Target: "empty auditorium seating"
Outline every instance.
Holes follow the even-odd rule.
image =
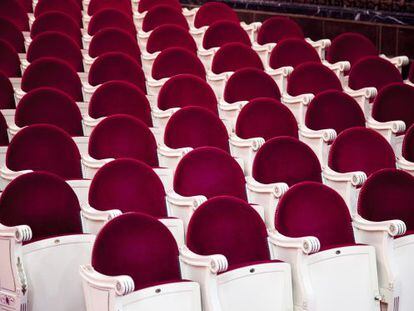
[[[409,128],[408,128],[404,136],[402,146],[401,154],[397,154],[397,162],[398,168],[402,169],[414,176],[414,125],[413,125]]]
[[[18,54],[12,45],[5,41],[0,39],[0,72],[2,72],[9,77],[20,77],[21,75],[20,64],[20,60]]]
[[[0,72],[0,110],[9,109],[15,109],[15,105],[14,94],[13,86],[9,79],[4,73]]]
[[[29,25],[28,16],[23,7],[19,4],[17,0],[5,0],[0,2],[0,18],[3,18],[8,20],[14,24],[16,26],[17,26],[20,31],[28,31],[29,29]]]
[[[88,15],[92,16],[97,13],[101,10],[108,8],[115,9],[123,12],[126,14],[132,14],[132,8],[131,1],[127,0],[104,0],[106,1],[98,0],[91,0],[89,3],[87,11]]]
[[[20,53],[24,53],[25,49],[24,41],[24,37],[22,33],[17,26],[16,26],[10,21],[2,17],[1,19],[0,17],[0,40],[2,40],[10,44],[14,48],[16,52]]]
[[[43,14],[48,12],[57,11],[62,12],[72,17],[75,22],[77,23],[78,27],[82,27],[82,12],[80,7],[75,0],[56,0],[52,1],[48,0],[38,0],[36,7],[34,11],[34,17],[36,18]]]
[[[149,10],[158,5],[165,5],[173,7],[177,9],[181,10],[181,5],[179,1],[175,0],[140,0],[138,3],[138,12],[141,13],[149,11]]]

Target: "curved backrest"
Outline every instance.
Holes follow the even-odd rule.
[[[157,5],[150,9],[146,14],[143,20],[142,29],[145,33],[155,29],[157,27],[166,24],[172,24],[177,25],[185,29],[189,29],[189,27],[186,19],[180,10],[171,6],[167,5]]]
[[[0,17],[8,20],[18,27],[19,31],[28,31],[29,29],[28,16],[24,8],[20,4],[17,0],[2,0],[0,3]]]
[[[0,113],[0,146],[6,146],[9,144],[8,131],[8,126],[4,117],[2,113]]]
[[[22,127],[34,124],[52,124],[64,130],[71,136],[83,136],[82,123],[82,117],[79,108],[72,98],[63,92],[53,88],[46,87],[36,89],[26,94],[20,101],[17,107],[15,115],[15,122],[17,126]]]
[[[394,83],[403,82],[402,76],[398,69],[390,62],[387,60],[378,56],[369,56],[361,59],[353,65],[349,74],[349,80],[348,84],[352,89],[357,90],[366,87],[375,87],[379,91],[384,87],[389,84]]]
[[[179,260],[179,253],[177,244],[172,234],[163,224],[152,217],[137,213],[127,213],[112,220],[102,228],[95,241],[92,253],[92,265],[96,271],[105,275],[113,276],[126,275],[132,277],[136,291],[153,285],[170,281],[176,281],[181,279]]]
[[[73,0],[52,0],[54,1],[46,0],[39,0],[34,11],[34,15],[36,18],[45,13],[53,11],[57,11],[62,12],[72,17],[79,27],[82,27],[82,13],[81,8],[77,2]]]
[[[275,222],[276,229],[282,234],[289,237],[300,237],[313,236],[318,238],[323,249],[355,243],[353,232],[351,217],[345,202],[336,191],[320,183],[310,182],[303,182],[292,187],[282,196],[276,209]]]
[[[18,1],[20,4],[24,9],[27,13],[32,13],[33,11],[33,7],[32,0],[18,0]]]
[[[224,3],[218,2],[207,2],[202,5],[198,10],[195,16],[194,21],[194,25],[196,28],[200,28],[204,26],[209,26],[215,22],[223,20],[232,22],[239,23],[239,19],[235,11],[230,7]]]
[[[188,147],[195,148],[207,146],[216,147],[225,151],[229,152],[228,134],[225,126],[218,116],[209,110],[201,107],[189,106],[179,110],[171,116],[166,126],[164,134],[164,142],[168,147],[176,149],[179,148]]]
[[[6,155],[6,166],[13,171],[29,170],[38,171],[46,171],[57,175],[65,179],[81,179],[82,177],[79,151],[75,143],[69,135],[63,130],[55,126],[47,124],[36,124],[24,128],[19,131],[10,142]]]
[[[28,92],[40,87],[52,87],[63,91],[76,101],[83,101],[82,89],[82,85],[79,77],[74,69],[64,61],[47,57],[36,60],[30,64],[23,74],[21,87],[23,91]]]
[[[249,37],[246,31],[241,27],[239,23],[234,22],[225,20],[221,20],[213,23],[209,26],[204,35],[203,40],[203,48],[208,49],[216,47],[220,47],[226,43],[237,42],[250,46],[251,46],[251,42]]]
[[[206,73],[205,69],[202,63],[195,54],[191,52],[184,48],[178,47],[172,47],[164,50],[157,56],[153,64],[152,71],[152,77],[158,80],[164,78],[175,76],[175,75],[187,73],[188,74],[192,74],[201,78],[205,80]]]
[[[25,50],[24,39],[23,35],[19,28],[10,21],[4,18],[0,18],[0,40],[6,41],[7,42],[19,53],[24,53]]]
[[[338,135],[339,134],[346,129],[353,127],[365,127],[365,117],[361,108],[354,98],[343,92],[335,90],[329,90],[320,93],[314,97],[308,106],[305,118],[305,123],[307,127],[313,130],[330,129],[334,129]]]
[[[367,176],[383,168],[395,168],[395,156],[392,148],[383,136],[373,130],[359,127],[355,127],[343,131],[334,141],[330,149],[328,163],[330,168],[338,172],[344,173],[349,172],[360,171],[365,172]]]
[[[271,68],[276,69],[281,67],[290,66],[294,68],[303,63],[308,62],[320,62],[320,58],[318,53],[315,48],[304,40],[303,38],[290,38],[282,40],[278,43],[272,51],[270,55],[269,64]]]
[[[200,147],[190,152],[184,156],[178,164],[174,178],[174,191],[181,195],[188,196],[203,195],[210,198],[222,195],[230,195],[247,201],[245,186],[245,180],[243,172],[240,166],[234,158],[228,153],[220,149],[213,147]]]
[[[255,179],[262,183],[267,184],[279,182],[283,182],[291,186],[300,182],[307,181],[322,182],[321,175],[321,167],[318,158],[309,146],[295,138],[285,136],[271,139],[264,144],[259,150],[256,155],[253,163],[252,174]]]
[[[212,61],[212,71],[217,74],[225,72],[233,72],[245,68],[255,68],[263,70],[264,69],[263,64],[260,58],[256,52],[250,47],[244,44],[237,42],[232,42],[224,45],[216,52]]]
[[[257,212],[246,202],[236,198],[227,196],[220,196],[207,201],[197,208],[192,216],[188,227],[187,236],[187,244],[190,250],[201,255],[211,255],[220,254],[225,256],[230,266],[248,264],[254,262],[271,260],[267,240],[267,233],[265,225]]]
[[[103,211],[117,209],[124,213],[129,212],[138,212],[157,217],[168,217],[165,196],[165,191],[162,183],[160,179],[153,169],[144,163],[133,159],[117,159],[106,164],[98,170],[91,183],[89,191],[89,205],[98,210]]]
[[[104,9],[93,15],[89,23],[88,30],[88,34],[92,36],[96,34],[100,30],[107,28],[115,27],[127,31],[132,35],[136,37],[137,31],[133,22],[132,17],[118,10],[114,9]]]
[[[18,54],[15,50],[12,45],[7,42],[0,39],[0,72],[2,72],[8,76],[9,77],[20,77],[21,75],[20,64],[20,60]]]
[[[14,90],[9,78],[4,74],[5,73],[0,72],[0,109],[15,109]]]
[[[298,138],[298,128],[296,119],[288,108],[277,100],[270,98],[255,98],[242,108],[237,118],[235,129],[236,136],[246,139],[257,137],[261,137],[267,140],[275,137],[284,136],[288,136]]]
[[[88,109],[88,115],[95,119],[116,114],[123,114],[130,115],[139,119],[144,122],[147,126],[151,127],[152,125],[151,111],[149,102],[145,94],[136,86],[128,82],[122,81],[110,81],[102,84],[94,93],[90,101]]]
[[[157,144],[153,135],[147,125],[138,119],[127,115],[114,115],[106,118],[99,123],[92,132],[89,141],[88,151],[90,156],[96,159],[119,158],[130,158],[140,160],[153,167],[158,167]]]
[[[257,42],[260,44],[277,43],[283,39],[292,38],[305,38],[301,28],[292,20],[288,18],[279,16],[266,19],[263,23],[259,29],[257,37]]]
[[[52,57],[66,61],[70,65],[78,72],[83,72],[83,57],[78,45],[72,38],[60,32],[52,31],[48,31],[38,35],[33,39],[28,49],[27,54],[27,61],[32,62],[43,57]]]
[[[33,172],[16,177],[4,190],[0,199],[0,224],[8,226],[27,225],[31,228],[33,236],[32,241],[64,235],[82,234],[82,230],[79,201],[71,188],[64,180],[53,174],[45,172]]]
[[[280,100],[281,96],[279,89],[273,78],[266,73],[264,71],[252,68],[246,68],[237,71],[230,77],[226,84],[224,91],[224,98],[226,102],[231,103],[239,101],[248,101],[255,98],[262,97],[268,97]]]
[[[156,27],[151,33],[149,37],[147,42],[146,49],[149,53],[153,53],[157,52],[162,51],[170,47],[181,47],[187,49],[192,52],[197,53],[197,46],[193,38],[189,32],[185,29],[177,25],[170,24],[166,24]]]
[[[92,0],[89,2],[87,14],[91,16],[104,9],[110,8],[111,9],[115,9],[123,12],[126,14],[132,14],[132,8],[131,1],[129,0]]]
[[[189,74],[179,74],[167,80],[161,89],[158,96],[158,109],[165,110],[176,107],[196,106],[203,107],[217,114],[218,114],[217,106],[218,106],[216,95],[208,83],[199,77]]]
[[[138,12],[141,13],[148,11],[154,7],[158,5],[163,5],[170,6],[177,9],[181,9],[181,5],[179,1],[177,0],[140,0],[138,3]]]
[[[408,128],[405,134],[402,147],[402,154],[405,159],[409,161],[414,162],[414,125],[412,125],[412,126]]]

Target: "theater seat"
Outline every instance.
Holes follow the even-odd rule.
[[[0,40],[2,40],[10,44],[14,48],[16,52],[21,53],[25,53],[24,37],[22,33],[17,26],[7,19],[2,17],[1,19],[0,17]]]
[[[11,78],[21,77],[20,60],[18,54],[12,45],[5,41],[0,39],[0,71],[6,75]]]
[[[8,131],[8,126],[6,122],[6,120],[3,114],[1,112],[0,115],[0,165],[3,166],[5,165],[5,161],[7,149],[9,144],[9,139],[7,129]]]
[[[291,273],[289,265],[283,262],[272,260],[269,250],[266,228],[262,220],[255,210],[247,203],[239,199],[226,196],[221,196],[209,200],[198,207],[191,219],[187,235],[187,247],[180,249],[180,259],[182,263],[184,276],[200,284],[203,304],[203,310],[209,311],[218,309],[223,310],[250,310],[254,309],[266,311],[275,310],[288,310],[293,307],[292,300]]]
[[[89,16],[92,16],[104,9],[110,8],[111,9],[115,9],[127,14],[131,15],[132,13],[132,8],[131,1],[127,0],[104,0],[106,1],[98,0],[91,0],[89,3],[87,12]]]
[[[411,63],[408,75],[408,79],[405,81],[406,83],[412,85],[410,86],[414,86],[414,67],[413,63]]]
[[[402,146],[401,154],[397,154],[397,164],[398,168],[402,169],[414,176],[414,125],[413,125],[409,128],[408,128],[404,136]]]
[[[10,110],[15,109],[14,91],[13,86],[9,79],[4,73],[0,72],[0,110]]]
[[[77,24],[79,28],[82,28],[82,12],[80,7],[78,3],[74,0],[52,0],[54,1],[46,0],[38,0],[34,12],[34,17],[36,18],[40,16],[45,13],[56,11],[62,12],[72,17]]]
[[[8,20],[18,27],[19,30],[23,32],[24,31],[29,31],[29,27],[28,16],[23,7],[19,4],[17,0],[5,0],[0,2],[0,18],[4,18]]]
[[[178,11],[182,11],[181,7],[181,3],[177,0],[146,0],[142,1],[140,0],[137,6],[138,12],[134,14],[134,21],[138,29],[142,29],[143,21],[148,11],[159,5],[165,6],[169,6],[177,10]],[[183,9],[183,13],[184,15],[184,11]]]

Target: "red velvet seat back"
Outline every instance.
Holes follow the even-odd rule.
[[[167,5],[157,5],[150,9],[146,14],[143,20],[142,29],[145,33],[155,29],[157,27],[166,24],[172,24],[177,25],[185,29],[189,29],[189,27],[186,19],[182,13],[180,9]]]
[[[179,251],[175,240],[170,231],[163,224],[152,217],[137,213],[127,213],[112,220],[100,231],[95,241],[92,253],[92,265],[97,272],[111,276],[127,275],[133,278],[136,291],[156,284],[180,280],[181,276],[179,262]]]
[[[232,156],[226,152],[217,148],[211,147],[200,147],[192,151],[184,156],[179,163],[175,172],[174,181],[174,191],[181,195],[188,196],[203,195],[210,198],[222,195],[228,195],[240,198],[247,201],[245,186],[245,178],[242,170],[240,166]]]
[[[6,146],[9,144],[9,140],[7,130],[8,130],[8,126],[4,117],[3,114],[0,113],[0,146]]]
[[[359,127],[355,127],[343,131],[335,140],[331,147],[329,154],[329,167],[338,172],[344,173],[348,172],[361,171],[365,172],[368,176],[377,171],[384,168],[395,168],[395,156],[392,148],[383,136],[373,130]]]
[[[25,49],[24,42],[24,38],[22,33],[16,25],[15,25],[10,21],[4,18],[0,18],[0,40],[2,40],[8,42],[14,48],[16,52],[20,53],[24,53]]]
[[[21,87],[23,91],[28,92],[40,87],[52,87],[63,91],[76,101],[83,101],[82,89],[82,85],[79,77],[75,70],[68,64],[65,61],[47,57],[36,60],[30,64],[23,74]]]
[[[282,234],[289,237],[300,237],[313,236],[318,238],[323,249],[352,244],[355,243],[353,232],[351,217],[347,205],[336,191],[320,183],[310,182],[303,182],[292,187],[282,196],[276,209],[275,222],[276,229]]]
[[[147,126],[152,127],[152,122],[150,105],[146,96],[138,87],[128,82],[122,81],[110,81],[102,84],[94,93],[90,101],[88,109],[89,109],[89,116],[96,119],[102,117],[117,114],[123,114],[130,115],[139,119],[144,122]]]
[[[252,68],[246,68],[237,71],[230,77],[226,84],[224,91],[224,98],[226,102],[231,103],[239,101],[246,101],[259,97],[268,97],[280,100],[281,96],[279,89],[273,78],[266,73],[264,71]]]
[[[277,16],[279,17],[275,17],[269,18],[265,21],[263,23],[259,29],[257,37],[257,42],[260,44],[277,43],[283,39],[292,38],[304,38],[304,35],[300,26],[290,19],[285,17]]]
[[[257,98],[252,100],[242,108],[237,118],[235,129],[237,136],[246,139],[257,137],[261,137],[267,140],[280,136],[288,136],[298,138],[298,128],[296,119],[288,108],[275,99],[269,98]]]
[[[359,104],[350,96],[343,92],[335,90],[329,90],[320,93],[314,97],[308,106],[305,118],[305,123],[307,127],[313,130],[330,129],[334,129],[338,135],[344,130],[353,127],[365,127],[365,116]]]
[[[96,159],[119,158],[130,158],[140,160],[153,167],[158,167],[157,146],[154,136],[148,127],[141,121],[131,116],[125,115],[113,115],[101,121],[94,129],[90,137],[88,149],[90,156]]]
[[[226,43],[237,42],[244,44],[251,47],[251,42],[249,37],[246,31],[239,24],[232,21],[225,20],[221,20],[213,23],[209,26],[204,35],[203,40],[203,45],[204,49],[209,49],[215,47],[220,47]]]
[[[93,15],[89,23],[88,30],[88,34],[92,36],[96,34],[100,30],[107,28],[115,27],[127,31],[132,35],[136,37],[137,31],[133,22],[132,17],[118,10],[114,9],[104,9]]]
[[[0,109],[15,109],[14,89],[9,79],[4,73],[0,72]]]
[[[270,255],[267,242],[267,233],[265,225],[257,212],[246,202],[236,198],[228,196],[220,196],[209,200],[198,207],[191,218],[188,228],[187,237],[187,244],[190,250],[201,255],[211,255],[220,254],[225,256],[230,266],[248,264],[253,262],[270,260]]]
[[[28,16],[24,8],[20,4],[17,0],[2,0],[0,3],[0,18],[4,18],[8,20],[18,27],[19,31],[28,31],[29,29]]]
[[[217,104],[218,106],[216,95],[208,83],[199,77],[189,74],[179,74],[167,80],[161,89],[158,96],[158,109],[165,110],[175,107],[198,106],[208,109],[218,115]]]
[[[352,89],[357,90],[366,87],[375,87],[379,91],[384,87],[389,84],[394,83],[402,83],[403,81],[402,76],[398,69],[390,62],[378,56],[369,56],[358,60],[351,69],[349,76],[349,80],[348,84]]]
[[[198,10],[195,16],[194,21],[194,25],[196,28],[200,28],[204,26],[209,26],[215,22],[223,20],[232,22],[239,23],[239,18],[234,10],[224,3],[216,2],[207,2],[202,5]]]
[[[178,148],[189,147],[196,148],[206,146],[216,147],[225,151],[229,152],[228,134],[225,126],[218,116],[212,112],[202,107],[189,106],[181,109],[172,115],[166,126],[164,136],[164,142],[168,147],[176,149]]]
[[[21,75],[20,64],[20,60],[18,54],[15,50],[13,46],[7,42],[0,39],[0,72],[2,72],[8,76],[9,77],[20,77]]]
[[[34,15],[36,18],[45,13],[53,11],[57,11],[62,12],[72,17],[81,29],[83,24],[82,21],[82,13],[81,8],[77,2],[73,0],[52,0],[54,1],[46,0],[38,0],[34,13]]]
[[[170,47],[181,47],[187,49],[192,52],[197,53],[197,48],[196,44],[190,33],[185,29],[177,25],[170,24],[166,24],[156,27],[151,33],[148,39],[147,43],[146,48],[149,53],[153,53],[164,50]]]
[[[0,201],[0,224],[7,226],[28,225],[31,229],[33,234],[32,241],[64,235],[82,234],[82,230],[79,201],[71,188],[64,180],[53,174],[45,172],[34,172],[22,175],[13,180],[5,189],[2,194]]]
[[[24,9],[27,13],[32,13],[33,11],[33,5],[32,0],[18,0],[18,1],[20,4]]]
[[[205,69],[202,63],[195,54],[191,52],[184,48],[178,47],[172,47],[164,50],[157,56],[153,64],[152,71],[152,77],[157,80],[174,76],[180,74],[191,74],[199,77],[205,79],[206,74]]]
[[[402,147],[402,154],[405,159],[409,161],[414,162],[414,125],[412,125],[412,126],[408,128],[405,134]]]
[[[82,123],[82,117],[78,106],[70,97],[63,92],[53,88],[44,87],[36,89],[26,94],[20,101],[17,107],[15,115],[15,122],[17,126],[22,127],[34,124],[52,124],[64,130],[71,136],[83,136]]]
[[[409,81],[414,82],[414,67],[413,63],[411,63],[409,72],[408,79]]]
[[[92,16],[93,15],[102,10],[107,8],[114,9],[118,10],[130,15],[132,14],[132,8],[131,1],[129,0],[91,0],[88,6],[88,15]]]
[[[138,3],[138,12],[141,13],[148,11],[154,7],[159,5],[163,5],[170,6],[174,8],[182,10],[181,9],[181,5],[179,1],[177,0],[140,0]]]
[[[38,171],[46,171],[57,175],[65,179],[82,179],[80,157],[80,153],[75,143],[69,135],[63,130],[55,126],[47,124],[36,124],[24,128],[19,131],[10,142],[6,155],[6,166],[13,171],[29,170]]]
[[[153,169],[144,163],[133,159],[118,159],[108,163],[98,170],[92,181],[89,192],[89,204],[94,208],[101,211],[117,209],[124,213],[129,212],[138,212],[157,217],[163,218],[168,217],[165,196],[165,191],[162,183],[160,179]]]

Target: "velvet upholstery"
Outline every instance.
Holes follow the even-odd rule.
[[[45,172],[33,172],[16,177],[4,190],[0,199],[0,224],[8,226],[28,225],[31,228],[33,236],[32,241],[50,238],[63,235],[82,234],[82,230],[79,201],[70,186],[61,178],[53,174]]]
[[[91,0],[88,6],[88,12],[87,10],[88,15],[92,16],[98,12],[104,9],[109,8],[118,10],[123,12],[126,14],[132,14],[132,8],[131,1],[129,0]]]
[[[320,93],[314,97],[308,106],[305,118],[305,123],[307,127],[313,130],[334,129],[338,135],[344,130],[353,127],[365,127],[365,116],[359,104],[349,95],[343,92],[335,90],[328,90]]]
[[[18,0],[19,3],[24,9],[27,13],[32,13],[33,11],[33,7],[32,0]]]
[[[92,253],[92,265],[96,271],[102,274],[112,276],[128,275],[133,279],[135,291],[163,282],[181,280],[181,276],[179,262],[179,254],[178,247],[174,238],[170,231],[160,222],[152,217],[137,213],[128,213],[117,217],[104,226],[97,236],[94,245]]]
[[[181,10],[177,10],[177,8],[172,7],[168,5],[157,5],[150,9],[146,14],[143,20],[142,25],[142,30],[146,32],[153,30],[157,27],[166,24],[172,24],[177,25],[185,29],[189,29],[189,27],[186,19],[182,13]]]
[[[253,49],[246,45],[238,42],[234,42],[232,43],[224,44],[216,53],[213,59],[212,64],[212,71],[216,74],[227,72],[233,72],[243,68],[255,68],[263,70],[264,69],[263,64],[259,56]]]
[[[230,7],[224,3],[218,2],[207,2],[202,5],[198,10],[195,16],[194,21],[194,25],[196,28],[200,28],[204,26],[209,26],[215,22],[223,20],[230,21],[237,23],[239,23],[239,19],[235,11]]]
[[[20,4],[17,0],[2,0],[0,3],[0,18],[4,18],[8,20],[18,27],[19,31],[28,31],[29,29],[28,16],[24,8]]]
[[[307,181],[322,182],[321,175],[321,166],[317,157],[309,146],[295,138],[286,136],[282,137],[277,137],[267,141],[258,151],[255,157],[252,169],[252,176],[261,183],[268,184],[272,183],[283,182],[291,186],[300,182]]]
[[[154,7],[158,5],[165,5],[170,6],[177,9],[177,10],[181,10],[181,5],[179,1],[177,0],[140,0],[138,3],[138,12],[141,13],[148,11]]]
[[[414,82],[414,64],[412,63],[411,63],[408,75],[408,79],[410,82]]]
[[[89,205],[98,210],[103,211],[117,209],[124,213],[129,212],[138,212],[157,217],[164,218],[168,217],[165,196],[165,191],[161,180],[151,167],[140,161],[132,159],[118,159],[104,165],[97,173],[94,177],[91,184],[88,197]]]
[[[146,49],[149,53],[153,53],[161,51],[170,47],[181,47],[189,50],[195,53],[197,52],[197,46],[193,38],[189,32],[185,29],[177,25],[170,24],[166,24],[156,27],[151,33],[149,37],[147,42]]]
[[[153,167],[158,167],[157,144],[153,135],[147,125],[138,119],[127,115],[114,115],[106,118],[99,123],[92,132],[89,141],[88,151],[90,156],[95,159],[122,158],[130,158],[140,160]]]
[[[8,126],[4,117],[2,113],[0,113],[0,146],[6,146],[9,144],[9,140],[7,130],[8,130]]]
[[[0,72],[2,72],[8,76],[9,77],[21,77],[20,62],[19,56],[12,45],[5,41],[0,39]]]
[[[247,203],[237,198],[226,196],[222,196],[210,199],[197,208],[192,216],[188,226],[187,237],[187,245],[190,250],[200,255],[206,255],[204,256],[219,254],[225,256],[230,267],[236,265],[248,264],[253,262],[270,260],[270,255],[267,240],[267,233],[265,225],[258,213]]]
[[[357,90],[366,87],[375,87],[379,91],[384,87],[389,84],[394,83],[403,82],[402,76],[398,69],[390,62],[382,57],[376,56],[369,56],[361,59],[355,63],[351,70],[349,74],[349,80],[348,84],[352,89]]]
[[[277,43],[283,39],[292,38],[304,38],[304,35],[300,26],[290,19],[282,16],[278,16],[276,17],[272,17],[265,20],[259,29],[257,36],[257,42],[262,45],[269,43]]]
[[[15,109],[14,90],[12,85],[9,79],[4,73],[0,72],[0,109]]]
[[[188,196],[203,195],[209,198],[224,195],[228,195],[247,200],[245,185],[245,178],[242,169],[236,160],[228,153],[220,149],[213,147],[199,147],[186,154],[179,162],[174,175],[174,191],[183,196]]]
[[[319,239],[321,245],[321,249],[326,249],[344,245],[355,244],[351,217],[347,205],[338,193],[334,190],[320,183],[310,182],[303,182],[292,187],[282,196],[277,207],[275,217],[275,226],[278,232],[289,237],[300,237],[313,236]]]
[[[81,29],[83,25],[82,20],[82,13],[81,8],[78,3],[74,0],[52,0],[54,1],[46,0],[39,0],[34,11],[34,15],[36,18],[45,13],[53,11],[57,11],[65,13],[73,18]]]
[[[203,39],[203,45],[204,49],[208,49],[216,47],[220,47],[226,43],[237,42],[244,44],[251,47],[251,42],[249,37],[246,31],[239,24],[232,21],[225,20],[221,20],[213,23],[209,26],[205,32]]]
[[[281,96],[279,89],[273,78],[266,73],[264,71],[252,68],[245,68],[237,71],[230,77],[226,84],[224,91],[224,98],[226,102],[231,103],[239,101],[246,101],[259,97],[268,97],[280,100]]]
[[[82,123],[82,117],[79,108],[72,98],[63,92],[53,88],[46,87],[44,88],[39,88],[29,92],[21,99],[17,107],[15,115],[15,124],[21,128],[33,124],[52,124],[64,130],[71,136],[83,136]]]
[[[158,96],[158,109],[165,110],[176,107],[196,106],[203,107],[217,114],[218,114],[217,105],[218,105],[216,97],[214,92],[208,83],[199,77],[189,74],[179,74],[167,80],[161,89]]]
[[[216,147],[225,151],[229,152],[228,134],[225,126],[218,116],[206,108],[201,107],[189,106],[181,109],[174,113],[169,120],[166,126],[164,134],[164,142],[168,147],[176,149],[186,147],[196,148],[206,146]]]
[[[202,63],[195,54],[191,52],[184,48],[178,47],[172,47],[164,50],[158,55],[154,61],[152,69],[152,77],[157,80],[174,76],[180,74],[192,74],[201,78],[205,80],[206,73],[205,69]]]
[[[6,167],[14,171],[28,170],[39,171],[46,171],[57,175],[65,179],[81,179],[82,176],[79,151],[75,143],[69,135],[63,130],[55,126],[47,124],[36,124],[24,128],[19,131],[10,142],[6,155]]]
[[[402,155],[405,159],[409,161],[414,162],[414,125],[413,125],[407,129],[404,138],[402,148]]]
[[[2,40],[8,42],[14,48],[16,52],[20,53],[24,53],[25,49],[24,42],[24,38],[22,33],[17,26],[16,26],[10,21],[4,18],[0,18],[0,40]]]
[[[330,149],[328,163],[330,168],[341,173],[360,171],[365,172],[367,176],[383,168],[395,168],[395,156],[392,148],[382,135],[371,129],[355,127],[343,131],[334,141]]]
[[[23,91],[28,92],[40,87],[52,87],[63,91],[76,101],[83,101],[82,89],[82,85],[79,77],[75,70],[68,64],[65,61],[49,57],[45,57],[34,61],[28,67],[23,74],[21,86]]]
[[[342,91],[342,86],[340,81],[336,74],[327,67],[319,62],[306,62],[296,67],[289,77],[287,87],[287,92],[292,96],[296,96],[309,93],[316,95],[323,91],[330,90],[335,90]]]
[[[136,37],[137,31],[133,22],[132,17],[118,10],[114,9],[104,9],[94,15],[91,19],[88,26],[88,34],[92,36],[96,34],[100,30],[107,28],[115,27],[127,31],[132,35]]]
[[[136,86],[128,82],[122,81],[110,81],[102,84],[93,94],[89,104],[88,111],[89,116],[96,119],[106,116],[117,114],[125,114],[133,116],[144,122],[147,126],[152,127],[151,111],[149,102],[145,94]]]

